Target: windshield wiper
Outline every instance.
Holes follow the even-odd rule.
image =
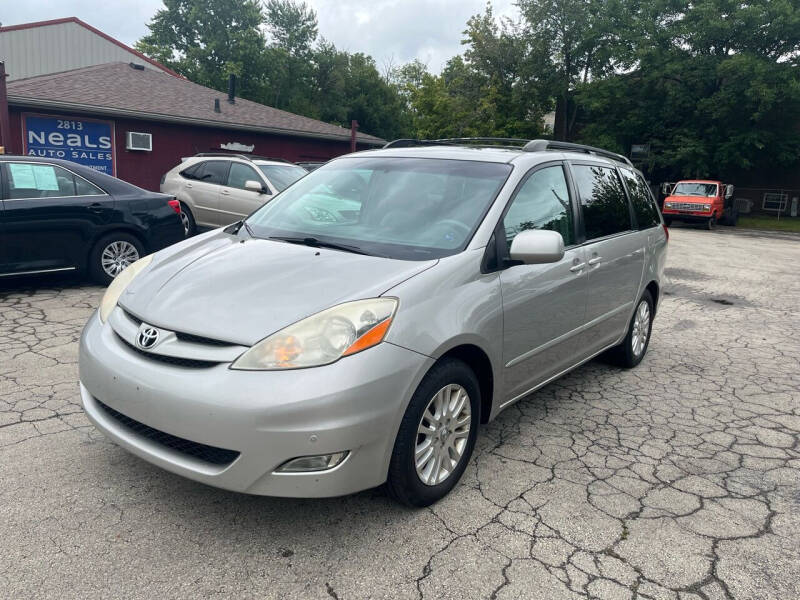
[[[317,248],[326,248],[339,250],[358,254],[367,255],[368,253],[355,246],[323,241],[313,237],[301,237],[279,236],[270,236],[269,239],[270,239]]]

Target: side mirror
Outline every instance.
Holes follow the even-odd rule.
[[[564,243],[562,235],[558,232],[547,230],[525,230],[516,235],[512,242],[510,250],[510,258],[514,261],[519,261],[524,264],[538,264],[559,262],[564,256]]]
[[[734,193],[735,189],[733,185],[727,185],[725,191],[725,199],[729,199],[732,198]]]
[[[266,193],[267,191],[263,185],[263,184],[257,181],[253,180],[247,180],[244,185],[245,189],[250,191],[254,191],[260,193]]]
[[[670,195],[671,185],[670,183],[662,183],[660,187],[660,191],[662,195],[666,196]]]

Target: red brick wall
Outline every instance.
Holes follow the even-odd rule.
[[[221,151],[220,144],[234,142],[255,146],[253,154],[286,159],[294,162],[305,160],[324,160],[348,153],[350,149],[349,140],[343,142],[264,134],[245,131],[229,130],[129,119],[116,119],[93,115],[82,115],[53,111],[35,110],[10,107],[12,142],[6,153],[21,153],[23,139],[21,114],[25,112],[53,115],[62,115],[75,118],[90,117],[112,121],[115,125],[115,156],[116,176],[124,180],[149,190],[158,191],[162,175],[180,162],[181,157],[190,156],[199,152]],[[153,152],[125,150],[126,131],[152,133]],[[368,148],[360,145],[359,150]]]

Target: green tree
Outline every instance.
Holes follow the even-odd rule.
[[[635,68],[627,73],[587,83],[579,89],[578,101],[586,112],[581,130],[581,139],[626,152],[632,143],[650,143],[652,154],[645,166],[657,180],[691,176],[719,177],[734,180],[743,170],[795,164],[800,151],[800,73],[797,62],[800,51],[800,6],[788,0],[756,0],[734,2],[727,0],[678,1],[663,7],[658,30],[649,23],[640,22]]]
[[[155,59],[195,82],[220,90],[226,90],[229,73],[239,76],[239,95],[254,99],[263,95],[263,76],[265,39],[260,29],[265,19],[260,3],[256,0],[164,0],[164,8],[158,10],[148,25],[149,32],[135,44],[136,49]]]

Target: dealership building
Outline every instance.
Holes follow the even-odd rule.
[[[326,160],[351,151],[379,147],[385,140],[236,97],[234,87],[227,94],[191,82],[162,65],[73,17],[0,28],[0,58],[7,74],[5,86],[0,83],[0,143],[7,153],[63,158],[86,165],[148,189],[158,190],[161,176],[187,156],[202,152],[229,152],[281,158],[295,162]]]

